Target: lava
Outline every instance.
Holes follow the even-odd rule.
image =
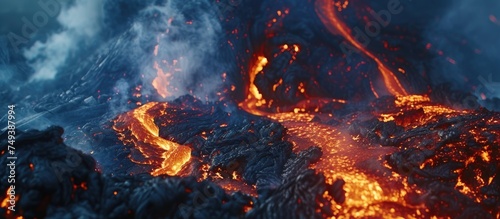
[[[9,200],[0,196],[3,218],[21,214],[28,218],[75,216],[121,218],[322,218],[456,218],[485,217],[482,213],[491,213],[493,218],[500,218],[500,149],[500,113],[480,108],[472,110],[455,107],[465,95],[480,96],[484,102],[496,100],[473,84],[479,80],[464,74],[464,89],[456,91],[456,83],[444,84],[448,77],[441,78],[441,64],[454,65],[453,72],[474,71],[474,65],[464,67],[462,59],[478,61],[466,52],[476,46],[476,37],[451,36],[451,41],[461,41],[464,46],[457,45],[456,52],[447,48],[448,32],[442,37],[429,24],[445,28],[453,26],[437,25],[449,18],[444,4],[424,13],[416,6],[399,17],[396,26],[391,26],[376,38],[381,44],[369,48],[358,39],[357,31],[340,11],[354,7],[352,19],[369,23],[369,18],[362,14],[382,4],[354,6],[350,0],[317,0],[313,1],[276,1],[242,2],[230,6],[221,0],[214,3],[225,11],[212,22],[214,2],[197,1],[188,3],[165,1],[114,5],[106,4],[103,27],[113,24],[128,32],[105,31],[107,45],[78,68],[78,72],[57,78],[70,78],[73,84],[64,90],[21,98],[23,107],[18,115],[45,112],[62,115],[61,119],[47,115],[47,121],[65,121],[66,135],[61,127],[52,127],[44,131],[19,132],[17,144],[19,160],[15,200],[20,208],[15,211],[5,211]],[[110,108],[127,101],[138,107],[112,119],[112,128],[121,142],[102,121],[116,115]],[[73,149],[62,141],[81,136],[82,132],[94,137],[87,148],[77,143]],[[138,62],[124,63],[134,58],[141,62],[148,57],[150,73],[137,78]],[[341,56],[337,43],[343,40],[361,56]],[[117,88],[115,81],[138,84],[131,96]],[[477,57],[489,61],[488,51],[478,45]],[[482,19],[499,25],[498,15],[490,15]],[[393,62],[378,54],[384,51],[397,58]],[[23,127],[39,125],[39,120],[20,123]],[[207,93],[203,101],[192,95],[202,91]],[[435,52],[441,56],[448,63],[435,62]],[[170,102],[147,102],[156,99],[175,99]],[[127,27],[113,20],[126,18]],[[137,57],[150,49],[153,56]],[[153,33],[159,33],[155,45],[151,40]],[[4,149],[0,153],[2,161],[8,159]],[[165,48],[160,47],[160,37],[165,37]],[[198,83],[198,78],[209,79],[210,83]],[[89,155],[74,149],[92,150]],[[128,44],[139,51],[126,50]],[[442,13],[434,17],[434,10]]]
[[[425,95],[409,95],[407,96],[400,96],[395,98],[394,103],[394,109],[402,109],[395,112],[382,113],[374,115],[379,117],[379,120],[384,122],[395,121],[399,125],[407,127],[412,127],[416,125],[423,125],[435,120],[439,116],[445,115],[450,116],[457,115],[463,113],[472,113],[467,110],[459,110],[431,102],[430,98]],[[421,113],[414,113],[419,111]],[[413,112],[410,116],[409,114]]]
[[[332,211],[337,215],[349,215],[355,217],[367,217],[414,218],[421,218],[429,212],[422,203],[409,203],[407,195],[411,193],[422,193],[416,185],[409,183],[406,178],[387,168],[384,156],[398,152],[399,147],[382,147],[378,145],[370,145],[362,147],[358,137],[348,133],[349,124],[329,125],[313,122],[314,116],[327,117],[318,113],[314,114],[306,113],[306,107],[295,107],[288,113],[269,113],[260,110],[262,106],[271,106],[273,100],[265,100],[255,83],[255,79],[268,63],[268,58],[259,54],[254,54],[254,63],[250,66],[246,100],[238,104],[242,109],[254,115],[265,116],[282,124],[288,129],[287,140],[293,143],[295,152],[304,150],[311,146],[321,147],[323,154],[320,161],[310,166],[317,172],[324,174],[329,185],[339,178],[345,180],[346,200],[343,204],[332,203]],[[370,87],[375,97],[380,98],[381,94],[391,94],[394,99],[387,111],[372,111],[372,116],[384,123],[393,122],[408,129],[424,126],[444,116],[449,117],[472,112],[465,110],[459,110],[433,103],[427,95],[409,95],[396,76],[382,61],[355,39],[347,25],[340,20],[335,10],[348,7],[348,0],[341,4],[328,0],[317,0],[315,9],[321,21],[332,34],[339,34],[360,51],[375,62],[385,85],[384,89],[376,89],[371,80]],[[163,114],[168,107],[167,103],[152,102],[121,115],[116,119],[113,127],[119,134],[123,143],[131,143],[141,152],[142,160],[132,156],[130,157],[134,162],[152,165],[155,169],[151,171],[152,175],[166,174],[176,175],[191,158],[191,148],[159,137],[159,129],[153,120]],[[243,191],[248,194],[255,195],[255,187],[245,184],[234,171],[232,177],[223,177],[219,172],[213,179],[228,192]],[[152,84],[163,99],[171,94],[165,89],[169,84],[170,73],[165,73],[155,60],[154,67],[158,73]],[[455,185],[462,193],[479,199],[477,189],[472,188],[459,179]],[[298,53],[301,48],[295,44],[283,44],[281,53],[288,50]],[[490,153],[482,151],[475,156],[489,162],[491,158]],[[420,165],[420,170],[433,165],[434,160],[430,159]],[[301,82],[298,87],[299,93],[306,93],[306,86]],[[282,79],[272,86],[274,91],[283,83]],[[346,100],[333,99],[332,102],[347,104]],[[490,177],[488,182],[478,179],[484,185],[492,181],[494,177]],[[207,180],[207,171],[200,180]],[[399,72],[406,74],[406,70],[399,68]],[[158,45],[153,54],[158,55]],[[463,162],[473,163],[475,160],[467,160]],[[293,54],[290,63],[296,58]],[[204,168],[208,169],[208,164],[204,164]],[[463,174],[460,169],[456,174]],[[220,128],[227,127],[223,123]],[[282,11],[277,11],[279,17]]]
[[[176,143],[159,137],[159,129],[154,122],[155,117],[163,115],[163,111],[168,107],[167,103],[150,102],[142,106],[119,116],[115,119],[113,128],[119,135],[121,140],[125,143],[130,143],[142,153],[138,156],[145,158],[142,161],[129,154],[129,158],[134,162],[142,164],[150,164],[155,168],[150,173],[155,176],[163,174],[176,175],[191,158],[191,148]],[[165,98],[172,95],[168,90],[172,74],[164,71],[156,59],[152,67],[157,71],[157,75],[151,83],[161,97]],[[179,71],[175,67],[178,61],[175,59],[170,67],[165,59],[161,63],[167,64],[170,70]],[[159,37],[157,37],[157,43],[153,52],[154,57],[158,57],[159,47]],[[164,160],[159,160],[160,156]]]
[[[359,147],[343,129],[311,122],[314,116],[307,113],[298,113],[305,111],[305,107],[301,108],[293,108],[294,113],[264,113],[257,108],[266,104],[254,83],[255,77],[264,68],[268,61],[266,57],[258,55],[257,59],[250,69],[249,76],[248,97],[238,105],[246,111],[255,115],[266,116],[283,124],[289,131],[289,139],[295,146],[296,151],[303,150],[312,145],[320,146],[324,154],[319,162],[312,167],[325,175],[328,182],[333,183],[338,177],[346,180],[346,202],[342,205],[332,203],[334,207],[333,211],[337,214],[357,216],[374,216],[385,215],[409,217],[419,217],[424,209],[409,206],[405,201],[404,197],[410,188],[398,175],[387,171],[383,172],[380,159],[384,155],[395,151],[395,148],[385,148],[375,147],[368,149]],[[347,39],[377,63],[387,88],[391,94],[399,96],[407,96],[406,91],[391,71],[377,58],[371,53],[365,49],[350,35],[346,26],[338,20],[333,12],[333,8],[330,1],[319,1],[324,6],[319,9],[327,8],[327,18],[321,18],[327,27],[330,21],[342,34]],[[374,174],[372,169],[357,166],[367,161],[379,164],[379,168]],[[298,53],[299,47],[294,45],[293,50]],[[285,44],[281,49],[286,50],[289,46]],[[299,91],[305,92],[304,88],[299,86]],[[274,91],[281,81],[274,85]],[[335,101],[345,104],[345,100]],[[373,93],[378,97],[377,91]]]
[[[155,117],[160,116],[169,105],[166,103],[150,102],[138,108],[118,116],[114,121],[113,129],[118,133],[120,139],[125,143],[129,143],[135,146],[135,149],[139,150],[144,159],[142,160],[129,156],[132,161],[142,164],[150,164],[155,168],[150,173],[155,176],[161,174],[176,175],[191,158],[191,148],[159,137],[159,129],[154,122]]]
[[[260,94],[258,89],[254,82],[256,75],[263,70],[263,68],[267,65],[268,61],[266,57],[262,56],[257,56],[257,59],[250,69],[249,76],[248,95],[245,100],[238,105],[246,111],[251,113],[255,115],[265,115],[265,113],[256,108],[265,104],[266,100],[262,98],[262,94]]]
[[[395,75],[382,61],[369,51],[352,36],[351,31],[346,24],[343,23],[337,16],[335,12],[335,6],[333,0],[317,0],[315,7],[316,11],[320,19],[329,31],[333,34],[339,34],[342,36],[357,49],[370,58],[375,61],[382,76],[385,85],[389,93],[395,96],[404,96],[408,95],[408,94]],[[381,92],[374,91],[374,94],[377,98]]]
[[[264,67],[268,62],[267,58],[263,56],[258,56],[256,63],[253,67],[250,74],[249,75],[250,79],[250,83],[249,88],[250,93],[248,98],[254,98],[258,100],[261,100],[262,98],[262,94],[259,93],[258,89],[254,83],[255,77],[259,72],[263,70]]]
[[[364,217],[385,215],[392,218],[400,217],[411,218],[418,218],[424,211],[421,207],[408,205],[404,198],[408,191],[412,189],[399,175],[384,170],[381,159],[383,155],[395,152],[395,148],[372,147],[366,148],[359,146],[342,127],[334,127],[317,123],[310,121],[315,117],[311,114],[305,113],[279,113],[268,116],[283,124],[288,130],[289,139],[295,146],[294,150],[304,150],[306,146],[316,145],[322,148],[323,155],[319,162],[311,166],[317,171],[324,174],[330,184],[338,178],[345,179],[346,201],[343,205],[333,204],[333,210],[338,215],[350,215],[354,217]]]
[[[294,143],[294,151],[301,151],[312,145],[319,146],[323,152],[322,159],[310,167],[325,175],[329,184],[339,177],[345,180],[346,202],[341,205],[333,203],[333,210],[336,215],[349,215],[355,217],[378,217],[382,215],[387,218],[425,218],[431,214],[427,206],[423,205],[421,201],[415,201],[410,198],[416,194],[425,199],[427,191],[415,184],[415,178],[410,179],[392,171],[384,157],[388,155],[398,153],[402,149],[422,146],[426,150],[432,150],[437,155],[426,159],[410,173],[418,175],[411,177],[428,176],[426,172],[448,165],[448,161],[465,164],[452,172],[458,176],[453,185],[456,190],[478,203],[483,203],[487,198],[480,189],[492,184],[496,174],[479,168],[496,160],[496,153],[485,136],[487,129],[482,126],[486,124],[499,124],[495,117],[473,120],[473,124],[466,124],[467,129],[463,128],[464,134],[460,134],[459,138],[439,148],[439,139],[446,138],[440,130],[446,127],[436,127],[437,130],[428,132],[418,131],[405,137],[407,131],[434,129],[429,128],[441,123],[448,124],[464,115],[475,116],[475,112],[471,110],[460,110],[434,103],[426,95],[411,95],[394,97],[391,104],[387,104],[386,108],[370,111],[372,115],[384,124],[394,122],[407,130],[392,137],[402,140],[392,147],[382,147],[377,143],[361,142],[359,137],[349,132],[350,126],[359,116],[359,112],[351,118],[342,119],[338,118],[341,122],[337,125],[326,125],[316,121],[328,121],[333,115],[328,115],[305,113],[281,113],[269,114],[268,117],[281,123],[288,129],[288,140]],[[470,139],[469,135],[473,136],[474,141],[481,145],[472,150],[463,139]],[[425,147],[421,145],[426,141],[435,143]],[[497,132],[490,129],[490,135]],[[456,124],[454,128],[465,125]],[[452,120],[447,123],[443,119]],[[376,129],[368,132],[378,132]]]

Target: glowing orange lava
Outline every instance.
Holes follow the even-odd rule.
[[[258,90],[258,89],[254,83],[255,78],[258,73],[267,65],[268,61],[266,57],[262,56],[258,56],[256,62],[252,66],[249,73],[249,77],[250,81],[248,89],[248,95],[244,102],[243,102],[238,105],[246,111],[251,113],[255,115],[267,115],[256,108],[266,104],[266,100],[262,98],[262,94]]]
[[[373,54],[361,45],[351,34],[350,30],[336,15],[334,2],[331,0],[318,0],[315,5],[316,11],[320,19],[330,32],[334,34],[339,34],[342,36],[357,49],[370,58],[375,61],[382,76],[385,85],[389,93],[395,96],[405,96],[408,94],[399,81],[395,75],[389,68],[385,66],[383,62]],[[379,95],[375,92],[374,92],[375,96]]]
[[[357,218],[381,217],[388,218],[419,218],[425,210],[420,206],[411,206],[407,204],[404,198],[408,191],[413,190],[402,177],[384,168],[381,160],[383,155],[393,153],[397,148],[381,147],[360,147],[343,128],[330,126],[312,122],[313,115],[305,113],[277,113],[268,117],[283,124],[288,130],[288,140],[293,143],[295,151],[303,150],[310,146],[316,145],[322,148],[323,154],[319,162],[311,166],[317,171],[324,174],[328,183],[332,183],[338,178],[345,179],[346,201],[343,205],[333,204],[333,211],[338,215],[350,216]]]
[[[410,186],[405,178],[387,168],[382,157],[398,151],[398,147],[361,146],[357,139],[352,137],[347,131],[348,127],[341,124],[335,127],[313,122],[314,114],[305,113],[305,108],[296,107],[292,108],[293,112],[285,113],[264,113],[257,108],[268,104],[262,97],[254,83],[255,77],[267,64],[267,59],[263,56],[257,56],[257,59],[250,69],[249,75],[250,81],[248,89],[248,97],[239,106],[246,111],[255,115],[266,116],[284,125],[288,131],[288,140],[293,143],[296,152],[306,149],[311,146],[317,146],[322,149],[323,155],[319,162],[311,166],[316,171],[325,175],[328,183],[332,183],[338,178],[345,179],[346,201],[341,205],[333,204],[334,215],[358,218],[422,218],[429,211],[422,205],[411,205],[405,199],[407,194],[411,192],[421,192],[414,186]],[[410,125],[419,125],[428,122],[434,117],[439,115],[461,113],[460,111],[447,107],[431,103],[430,98],[423,95],[409,95],[393,72],[386,67],[383,62],[354,39],[349,29],[336,15],[335,9],[348,7],[347,1],[340,5],[330,0],[317,0],[316,10],[321,20],[331,33],[338,33],[377,64],[385,86],[384,90],[376,90],[370,80],[370,84],[374,95],[378,98],[380,94],[389,93],[396,97],[394,103],[395,109],[403,109],[397,112],[373,115],[385,122],[396,120],[406,112],[423,111],[421,116]],[[272,87],[275,91],[282,81]],[[284,45],[282,49],[288,49],[288,45]],[[346,103],[343,99],[340,103]],[[321,117],[325,115],[316,114]]]
[[[444,115],[451,116],[460,114],[465,113],[471,113],[467,110],[459,110],[449,107],[433,103],[428,96],[422,95],[409,95],[407,96],[397,96],[394,102],[394,106],[402,110],[391,113],[382,113],[378,115],[379,121],[387,122],[391,121],[395,121],[399,125],[406,127],[412,127],[416,125],[423,125],[428,123],[434,120],[438,116]],[[422,113],[418,114],[414,114],[410,116],[406,115],[409,112],[417,110],[421,110]],[[412,120],[405,119],[410,117]]]
[[[250,82],[248,90],[248,97],[239,106],[246,111],[255,115],[266,116],[283,124],[288,130],[289,139],[295,146],[295,151],[303,150],[310,146],[315,145],[322,148],[323,155],[320,161],[312,167],[325,175],[328,183],[332,183],[338,178],[343,178],[346,182],[345,188],[346,192],[346,202],[342,205],[335,205],[333,210],[338,215],[351,215],[355,217],[378,216],[384,215],[394,218],[398,217],[417,218],[424,212],[420,207],[409,207],[405,202],[404,197],[410,188],[400,176],[387,170],[382,167],[381,156],[395,151],[395,148],[359,148],[346,132],[337,128],[311,122],[313,115],[299,112],[304,112],[304,108],[293,108],[294,113],[266,113],[257,108],[266,104],[254,83],[255,77],[267,64],[267,59],[263,56],[259,56],[249,72]],[[396,84],[395,88],[388,85],[394,95],[406,95],[406,91],[401,86],[395,77],[393,81],[386,80]],[[383,75],[392,74],[385,66],[381,65]],[[369,161],[371,165],[359,166]],[[346,103],[345,99],[337,102]],[[285,50],[289,45],[284,45]]]
[[[259,93],[258,89],[254,83],[255,77],[264,67],[268,62],[267,58],[263,56],[258,56],[256,64],[251,71],[251,74],[249,75],[250,79],[250,83],[249,88],[250,93],[248,98],[254,98],[258,100],[261,100],[262,98],[262,94]]]
[[[132,144],[141,154],[137,155],[143,159],[137,158],[130,154],[129,157],[133,162],[151,165],[155,168],[150,173],[155,176],[163,174],[176,175],[191,158],[191,148],[164,139],[159,136],[159,129],[154,122],[155,118],[162,116],[168,106],[167,103],[150,102],[140,107],[120,115],[114,121],[113,129],[119,134],[119,139],[126,143]],[[165,98],[172,95],[168,90],[172,75],[170,71],[165,72],[162,68],[160,64],[169,64],[166,60],[159,61],[155,60],[153,66],[157,74],[151,83],[161,97]],[[157,43],[152,54],[156,57],[158,56],[160,43],[159,37],[157,37]],[[175,67],[178,61],[173,60],[169,70],[178,71]]]
[[[176,143],[159,137],[159,129],[154,122],[154,118],[161,116],[164,111],[169,105],[166,103],[150,102],[136,109],[120,115],[114,121],[113,129],[119,134],[119,138],[125,143],[131,143],[135,145],[135,149],[139,150],[146,161],[141,161],[129,156],[132,161],[142,164],[150,164],[157,168],[150,173],[155,176],[161,174],[176,175],[191,158],[191,148]]]

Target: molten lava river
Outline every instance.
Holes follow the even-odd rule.
[[[416,208],[414,209],[405,207],[405,203],[404,196],[409,188],[405,182],[396,174],[392,174],[383,167],[381,162],[383,155],[394,152],[394,148],[372,147],[363,147],[354,140],[346,132],[345,127],[333,127],[311,122],[314,116],[309,114],[281,113],[268,116],[271,118],[282,123],[289,131],[289,140],[293,142],[296,150],[304,150],[303,146],[315,145],[321,147],[323,155],[319,162],[312,167],[326,176],[328,181],[331,183],[337,178],[345,179],[346,201],[343,205],[335,205],[335,211],[342,213],[339,215],[350,215],[353,217],[364,217],[385,215],[392,218],[399,216],[406,218],[419,215],[421,209]]]

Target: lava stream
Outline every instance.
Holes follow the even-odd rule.
[[[404,96],[408,95],[407,91],[403,87],[397,78],[394,74],[389,68],[385,66],[383,62],[373,54],[361,45],[351,34],[350,30],[337,16],[335,12],[335,8],[332,0],[317,0],[315,7],[316,11],[320,19],[329,31],[333,34],[339,34],[342,36],[357,49],[370,58],[375,61],[382,76],[385,85],[389,93],[395,96]],[[379,95],[375,92],[373,92],[375,96]]]
[[[154,118],[160,116],[164,111],[168,104],[164,103],[150,102],[138,108],[118,116],[114,122],[113,129],[119,134],[119,138],[125,143],[130,143],[135,146],[135,149],[139,150],[145,161],[141,161],[132,157],[129,158],[136,163],[145,164],[151,164],[155,169],[150,173],[155,176],[163,174],[174,175],[178,173],[182,168],[191,158],[191,148],[159,137],[159,129],[154,122]]]

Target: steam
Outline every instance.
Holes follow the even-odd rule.
[[[120,113],[122,113],[128,109],[126,105],[128,101],[130,96],[129,95],[130,86],[124,78],[118,80],[113,88],[114,91],[116,95],[115,96],[109,103],[112,114],[116,115]]]
[[[222,32],[222,28],[215,10],[216,6],[211,2],[205,0],[184,2],[170,1],[163,3],[153,2],[133,3],[127,2],[127,4],[143,4],[136,13],[108,6],[119,6],[119,4],[106,1],[92,1],[76,0],[73,4],[63,9],[57,19],[62,29],[52,34],[44,41],[37,41],[30,47],[25,49],[23,54],[30,66],[36,72],[31,76],[30,81],[50,80],[61,74],[62,68],[87,57],[81,53],[90,48],[94,48],[101,42],[114,39],[108,35],[118,35],[117,31],[127,31],[135,33],[135,38],[129,42],[126,56],[135,63],[126,63],[138,66],[143,71],[133,73],[145,84],[143,93],[147,95],[158,95],[156,91],[152,89],[151,83],[157,75],[157,71],[154,67],[154,62],[158,63],[158,67],[168,74],[167,83],[161,84],[169,93],[168,99],[172,99],[185,94],[191,94],[201,98],[215,97],[218,86],[222,83],[221,76],[224,71],[224,64],[214,61],[217,52],[217,48]],[[114,25],[128,22],[120,15],[124,13],[130,14],[132,18],[129,29],[121,29]],[[158,47],[157,55],[153,56],[154,45]]]
[[[203,99],[208,98],[213,101],[221,83],[221,76],[228,61],[217,57],[217,49],[224,34],[216,10],[217,5],[207,0],[175,1],[134,0],[100,1],[75,0],[61,5],[61,12],[57,17],[58,29],[45,31],[49,33],[46,37],[33,38],[36,42],[28,44],[20,48],[23,58],[19,67],[13,60],[13,54],[8,49],[8,40],[0,38],[0,71],[3,75],[1,82],[5,85],[15,77],[22,81],[13,84],[27,88],[17,90],[19,104],[24,103],[22,98],[29,97],[35,100],[39,99],[50,102],[49,94],[63,103],[78,96],[97,98],[97,94],[107,97],[109,114],[117,114],[131,109],[132,90],[139,84],[143,84],[141,91],[144,99],[132,101],[148,101],[161,98],[153,87],[152,82],[157,75],[154,63],[158,63],[159,68],[170,75],[166,84],[162,84],[169,92],[168,100],[188,93]],[[37,116],[35,120],[49,119],[44,115],[33,111],[30,106],[26,105],[25,117]],[[6,89],[0,93],[8,100],[13,94],[14,88]],[[82,84],[82,79],[90,90],[74,88],[69,86]],[[94,63],[97,56],[102,60],[115,60],[103,62],[110,66]],[[124,69],[124,72],[114,72],[114,66]],[[100,86],[98,78],[108,80]],[[153,54],[155,46],[158,46],[157,56]],[[87,74],[87,69],[97,72],[91,74]],[[88,69],[86,63],[96,66]],[[76,107],[66,111],[80,110]],[[28,125],[37,123],[30,120]],[[109,77],[117,80],[110,82]],[[84,79],[83,75],[92,75]],[[64,117],[56,120],[65,121]],[[90,61],[89,54],[94,56]],[[46,125],[51,122],[43,121]]]
[[[69,59],[71,55],[76,54],[83,48],[95,42],[95,38],[101,30],[103,1],[94,1],[76,0],[74,4],[70,6],[65,10],[63,8],[57,19],[63,29],[51,35],[45,42],[39,41],[35,42],[32,46],[24,51],[24,55],[35,72],[32,76],[31,80],[39,80],[54,79],[61,67],[63,67]]]
[[[150,47],[158,47],[150,52],[151,59],[142,64],[145,76],[142,83],[151,87],[151,83],[158,74],[158,69],[161,69],[164,83],[160,83],[161,89],[165,89],[168,94],[167,99],[174,98],[186,94],[191,94],[201,98],[212,96],[221,82],[221,76],[224,66],[215,59],[217,44],[222,33],[222,29],[218,19],[213,9],[214,5],[206,1],[191,1],[187,2],[173,1],[168,1],[163,5],[152,5],[139,12],[144,19],[135,22],[133,28],[140,40],[147,40],[146,45]],[[150,90],[149,92],[157,93]]]

